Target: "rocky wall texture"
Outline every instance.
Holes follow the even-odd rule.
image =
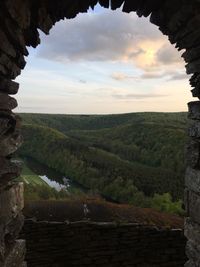
[[[138,16],[150,16],[150,22],[158,26],[161,32],[168,36],[170,42],[175,45],[178,50],[184,50],[183,57],[186,62],[186,69],[187,73],[192,75],[190,82],[192,88],[192,95],[200,99],[200,32],[199,28],[200,22],[200,0],[194,0],[98,0],[61,0],[57,1],[45,0],[1,0],[0,3],[0,117],[0,199],[6,197],[6,201],[13,204],[12,199],[15,198],[10,192],[15,192],[16,187],[21,187],[11,181],[20,174],[20,163],[16,161],[12,160],[12,155],[20,145],[22,141],[20,133],[20,119],[13,113],[13,109],[17,107],[17,102],[12,95],[17,93],[19,86],[14,80],[25,66],[25,56],[28,56],[27,46],[36,47],[40,42],[38,29],[47,34],[54,24],[58,21],[65,18],[70,19],[74,18],[79,12],[86,12],[90,6],[92,8],[98,3],[106,8],[110,8],[114,10],[122,6],[122,12],[136,12]],[[185,203],[187,208],[187,216],[185,233],[188,238],[187,253],[191,260],[185,265],[196,267],[200,266],[200,240],[196,238],[200,230],[200,165],[199,161],[200,149],[200,100],[189,103],[189,117],[193,122],[189,130],[189,135],[191,140],[188,146],[185,199]],[[10,235],[9,242],[5,238],[8,232],[6,225],[15,224],[17,228],[21,227],[23,221],[20,209],[16,209],[16,213],[7,215],[3,201],[0,222],[0,260],[2,267],[7,255],[12,252],[10,244],[20,246],[15,240],[18,234]],[[15,260],[13,256],[13,264],[15,264]],[[16,266],[9,262],[10,266]],[[22,218],[15,222],[18,217]],[[15,210],[15,206],[11,207]]]
[[[26,220],[23,230],[23,236],[27,241],[27,249],[26,260],[29,267],[67,267],[65,266],[75,267],[126,267],[132,266],[139,267],[182,267],[186,260],[185,250],[186,240],[182,229],[175,230],[159,229],[155,227],[144,226],[137,224],[94,223],[90,222],[61,223],[57,222],[37,222],[33,220]]]

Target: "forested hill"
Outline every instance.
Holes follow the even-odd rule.
[[[184,160],[184,146],[186,138],[187,113],[129,113],[131,114],[107,115],[59,115],[37,114],[20,114],[23,120],[23,131],[25,138],[25,142],[20,151],[20,156],[29,156],[66,175],[77,181],[90,189],[111,197],[121,202],[138,203],[144,203],[156,193],[170,193],[175,200],[181,198],[183,194]]]
[[[148,112],[145,113],[131,113],[111,115],[68,115],[46,114],[40,114],[22,113],[20,114],[25,124],[36,124],[50,127],[58,130],[64,133],[68,133],[68,131],[73,130],[95,130],[99,129],[108,128],[130,124],[135,124],[145,122],[163,124],[170,126],[181,127],[179,128],[185,127],[187,120],[187,112],[171,113],[166,113]]]

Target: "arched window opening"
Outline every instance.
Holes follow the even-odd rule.
[[[188,62],[186,69],[188,74],[193,74],[190,80],[193,97],[199,97],[198,31],[190,30],[198,24],[198,18],[194,17],[194,5],[198,13],[198,3],[188,4],[183,2],[178,10],[179,0],[172,7],[171,4],[154,2],[152,12],[150,0],[134,3],[127,1],[99,1],[101,5],[115,9],[123,4],[122,11],[103,10],[98,4],[93,11],[87,7],[93,7],[97,1],[92,1],[82,4],[77,0],[76,4],[62,2],[55,4],[44,1],[35,3],[26,0],[18,11],[17,4],[10,0],[0,5],[6,18],[2,23],[3,30],[0,34],[3,40],[0,47],[1,77],[0,83],[3,89],[1,104],[2,108],[1,116],[2,140],[0,150],[3,176],[1,198],[8,199],[8,214],[11,208],[13,213],[3,217],[3,233],[0,244],[0,262],[11,264],[10,251],[17,249],[17,261],[24,266],[23,260],[24,242],[19,241],[13,246],[13,242],[20,231],[23,221],[22,181],[25,186],[25,216],[29,218],[34,216],[36,220],[26,220],[22,235],[28,242],[27,264],[64,266],[66,262],[72,265],[82,264],[83,259],[85,266],[99,266],[117,263],[121,266],[137,265],[142,266],[155,266],[155,261],[160,260],[158,266],[176,265],[181,267],[187,259],[183,250],[185,242],[182,229],[184,212],[183,196],[185,168],[184,157],[184,145],[187,141],[186,130],[188,123],[185,103],[191,101],[181,56]],[[189,103],[189,118],[194,121],[189,127],[189,135],[191,139],[187,146],[187,161],[185,198],[186,214],[185,234],[189,240],[186,251],[189,261],[186,265],[192,266],[198,262],[196,233],[199,226],[198,208],[199,204],[199,124],[199,101]],[[18,104],[9,94],[15,94],[18,90],[17,82],[21,83],[21,91],[18,95],[19,108],[15,111],[22,117],[22,132],[25,141],[21,148],[14,154],[21,142],[19,117],[11,112]],[[159,28],[179,50],[185,49],[184,55],[178,53],[173,46],[169,45],[167,38],[158,32],[157,28],[149,25],[148,19],[138,19],[131,11],[136,10],[138,16],[150,16],[150,21],[159,26]],[[39,33],[42,41],[41,45],[37,50],[29,49],[29,63],[24,72],[15,82],[9,79],[15,79],[25,64],[23,55],[28,55],[25,45],[36,47],[39,42]],[[47,37],[39,29],[46,33],[56,22],[65,17],[74,18],[78,13],[78,8],[87,14],[78,15],[76,19],[58,22]],[[46,256],[46,236],[42,237],[48,227],[48,236],[53,238],[51,253]],[[16,181],[9,182],[20,173],[19,160],[23,160],[25,164],[21,175]],[[94,256],[93,251],[95,243],[103,249],[102,255]],[[136,239],[141,241],[142,249],[136,250],[133,246]],[[38,242],[38,251],[30,248],[40,236],[42,242]],[[63,251],[70,239],[75,246]],[[128,245],[128,252],[124,261],[124,244]],[[112,246],[107,246],[108,235],[111,234]],[[167,236],[162,244],[154,238],[158,235],[161,239]],[[139,256],[132,261],[132,252]],[[55,238],[55,228],[60,234]],[[11,156],[17,157],[17,160],[11,160]],[[62,240],[59,247],[57,239]],[[16,34],[14,38],[11,27]],[[171,254],[165,253],[169,249]]]

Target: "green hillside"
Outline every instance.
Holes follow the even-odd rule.
[[[117,126],[126,125],[131,123],[138,124],[136,123],[147,122],[158,123],[165,124],[178,127],[185,127],[187,120],[187,112],[173,113],[166,113],[148,112],[146,113],[132,113],[112,115],[69,115],[47,114],[37,114],[25,113],[19,114],[23,120],[25,124],[36,124],[50,127],[58,130],[64,133],[68,133],[71,130],[94,130],[107,128],[111,128]]]
[[[106,151],[116,154],[123,159],[144,164],[153,167],[159,167],[179,173],[183,171],[184,154],[183,149],[186,137],[185,128],[164,124],[149,122],[142,122],[140,123],[133,123],[115,127],[108,129],[94,130],[90,131],[86,130],[78,131],[69,131],[68,135],[73,137],[87,145],[103,149]]]
[[[25,141],[20,151],[20,156],[24,157],[26,156],[31,157],[64,174],[95,192],[105,195],[120,202],[133,203],[142,206],[148,206],[150,201],[156,193],[162,194],[169,193],[175,201],[183,197],[184,157],[184,144],[186,140],[186,136],[185,131],[187,122],[186,113],[129,113],[131,114],[109,115],[58,115],[36,114],[20,114],[24,121],[23,130]]]

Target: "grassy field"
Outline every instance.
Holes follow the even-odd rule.
[[[21,175],[18,179],[18,181],[23,182],[24,182],[24,193],[25,205],[28,201],[49,200],[66,199],[70,196],[68,192],[64,190],[58,191],[43,180],[42,178],[29,168],[29,166],[24,161],[23,169]]]
[[[21,180],[25,183],[29,185],[30,184],[35,186],[39,185],[40,186],[45,186],[49,187],[49,185],[44,181],[36,174],[24,163],[22,172],[21,176]]]

